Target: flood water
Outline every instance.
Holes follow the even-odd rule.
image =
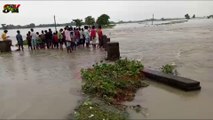
[[[134,101],[125,103],[131,105],[139,104],[144,107],[143,114],[130,111],[130,118],[135,119],[147,118],[150,119],[169,119],[174,118],[179,119],[183,118],[194,119],[213,119],[212,103],[213,99],[213,73],[213,27],[213,20],[191,20],[185,23],[166,25],[152,26],[144,24],[125,24],[117,25],[114,29],[109,29],[104,31],[111,39],[111,41],[119,41],[121,56],[141,60],[145,66],[154,69],[158,69],[163,65],[174,62],[177,66],[177,70],[180,76],[190,78],[201,82],[202,91],[186,92],[158,83],[150,81],[150,86],[139,90],[136,95]],[[32,52],[26,50],[23,52],[13,52],[10,54],[0,54],[0,119],[66,119],[68,115],[72,112],[81,98],[81,84],[80,69],[88,67],[97,62],[104,59],[106,55],[105,51],[89,49],[80,49],[68,55],[66,51],[48,50],[43,50]]]

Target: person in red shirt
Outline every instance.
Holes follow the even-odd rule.
[[[75,47],[79,45],[80,37],[80,33],[78,28],[76,28],[74,32],[75,32],[75,42],[76,46]]]
[[[58,39],[57,30],[55,34],[54,32],[53,38],[54,48],[55,46],[58,50],[59,45],[58,44],[59,40]]]
[[[102,48],[103,48],[103,37],[102,28],[103,27],[99,26],[97,31],[99,43],[99,47]]]
[[[94,48],[96,48],[96,33],[95,26],[92,26],[91,32],[90,35],[93,47]]]

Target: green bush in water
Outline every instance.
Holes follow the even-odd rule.
[[[163,73],[170,74],[175,74],[175,66],[173,65],[165,64],[167,65],[163,65],[161,68],[161,70]]]
[[[93,68],[83,69],[81,71],[81,75],[84,80],[84,84],[82,85],[82,89],[84,93],[97,96],[104,99],[106,101],[110,103],[119,102],[128,100],[132,100],[137,89],[147,86],[147,84],[143,81],[142,80],[143,76],[141,72],[142,71],[144,67],[141,62],[134,60],[122,59],[117,61],[113,64],[101,63],[99,64],[97,63],[93,65]]]

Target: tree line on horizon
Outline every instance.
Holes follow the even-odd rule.
[[[186,14],[185,17],[185,19],[190,19],[190,15],[188,14]],[[195,18],[195,14],[191,17],[194,18]]]
[[[96,25],[94,26],[100,25],[104,27],[105,26],[107,26],[111,24],[117,24],[126,23],[130,23],[145,22],[153,20],[156,21],[174,20],[179,19],[184,19],[184,18],[169,18],[154,19],[150,18],[152,19],[137,20],[133,21],[123,21],[121,20],[117,22],[109,21],[110,17],[110,16],[106,14],[101,14],[95,21],[95,18],[91,16],[87,16],[84,20],[84,21],[81,19],[74,19],[69,23],[56,24],[56,26],[75,26],[79,27],[83,25],[90,25],[88,26]],[[0,24],[3,26],[0,29],[15,29],[26,28],[43,27],[55,27],[55,24],[44,24],[36,25],[33,23],[29,23],[31,24],[20,26],[22,25],[16,25],[10,24],[8,25],[4,24]],[[191,18],[189,14],[185,14],[185,18],[186,19],[197,18],[195,15],[195,13]],[[213,15],[210,15],[205,17],[205,16],[202,18],[213,18]]]
[[[185,14],[185,19],[197,18],[196,17],[194,13],[192,16],[191,18],[189,14]],[[213,15],[210,15],[208,16],[205,17],[204,15],[204,17],[208,19],[213,18]]]
[[[107,26],[116,22],[109,21],[110,17],[110,16],[106,14],[101,14],[103,15],[100,15],[97,19],[96,21],[95,18],[91,16],[87,16],[84,20],[83,22],[83,20],[78,18],[76,19],[74,19],[69,23],[56,24],[56,26],[74,26],[81,27],[82,25],[86,25],[90,26],[95,25],[95,26],[99,25],[103,26]],[[22,25],[16,25],[10,24],[8,25],[4,24],[0,24],[2,25],[2,29],[12,29],[27,28],[42,27],[55,27],[55,24],[41,24],[36,26],[34,23],[29,23],[31,24],[20,26]]]
[[[87,16],[84,21],[84,23],[82,19],[73,19],[73,21],[75,24],[75,26],[80,27],[83,25],[90,25],[88,26],[97,25],[106,26],[110,24],[110,20],[109,22],[110,16],[106,14],[102,14],[102,15],[98,17],[96,21],[95,22],[95,18],[91,16]]]

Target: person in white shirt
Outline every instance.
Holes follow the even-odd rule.
[[[71,49],[71,40],[70,31],[67,25],[65,28],[65,37],[66,43],[67,47],[66,45],[67,49],[68,54],[70,52],[71,53],[72,52]]]
[[[84,33],[84,29],[82,28],[83,29],[79,29],[80,37],[80,44],[82,44],[84,48],[85,40]]]
[[[31,39],[32,37],[31,42],[32,47],[35,51],[36,47],[37,42],[36,44],[36,42],[37,36],[35,32],[34,33],[34,29],[31,29]]]
[[[90,41],[90,34],[88,30],[88,26],[83,27],[85,28],[84,33],[85,40],[86,46],[87,47],[89,47]]]

